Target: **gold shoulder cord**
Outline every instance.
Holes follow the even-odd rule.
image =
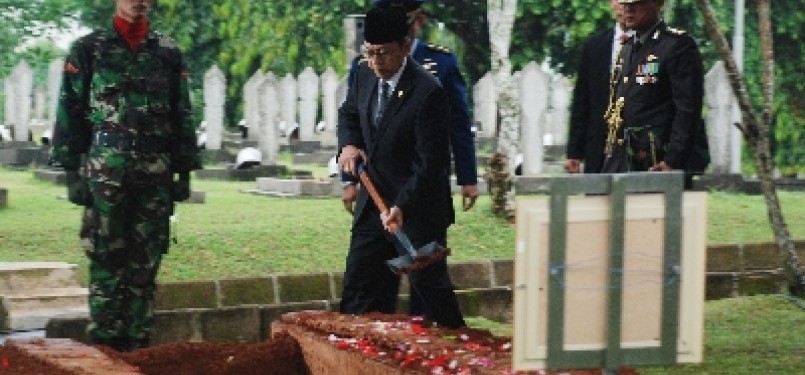
[[[613,148],[617,138],[617,130],[621,127],[622,121],[621,113],[624,106],[625,100],[623,96],[615,100],[617,86],[621,65],[621,55],[623,44],[621,43],[618,48],[616,61],[611,73],[610,86],[610,94],[607,109],[604,115],[604,118],[608,126],[608,132],[604,150],[604,154],[609,158],[612,154]]]

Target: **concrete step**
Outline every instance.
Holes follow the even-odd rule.
[[[64,287],[66,288],[33,289],[20,293],[12,293],[0,295],[3,300],[4,309],[8,311],[33,311],[54,309],[87,306],[88,289],[79,287]]]
[[[61,262],[0,262],[0,295],[10,294],[23,293],[27,290],[38,289],[73,287],[79,286],[78,269],[77,265]]]
[[[15,331],[44,329],[50,319],[59,318],[75,319],[76,318],[87,318],[89,315],[89,310],[86,302],[83,306],[77,306],[38,310],[34,311],[10,311],[10,315],[4,315],[0,310],[0,331]]]

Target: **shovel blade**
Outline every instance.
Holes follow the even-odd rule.
[[[408,255],[402,255],[386,261],[387,264],[393,273],[400,275],[420,270],[444,259],[450,255],[450,249],[440,246],[436,241],[424,246],[417,251],[417,256],[413,258]]]

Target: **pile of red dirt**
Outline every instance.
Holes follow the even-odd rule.
[[[182,342],[166,344],[128,352],[118,352],[103,345],[94,347],[111,359],[121,360],[143,375],[308,375],[309,373],[297,341],[288,335],[280,333],[270,340],[262,343],[223,343],[201,342]],[[0,375],[84,375],[83,366],[93,367],[89,361],[78,366],[78,361],[72,361],[73,370],[68,370],[15,346],[7,345],[0,345]],[[98,373],[97,371],[87,368],[87,373]],[[38,339],[44,343],[48,339]],[[54,352],[54,356],[62,355]]]
[[[249,344],[243,343],[179,342],[142,349],[127,353],[117,352],[108,348],[100,348],[110,357],[120,359],[129,364],[138,368],[143,374],[150,375],[304,375],[308,373],[298,342],[286,334],[279,334],[267,342]]]
[[[355,316],[326,312],[308,312],[288,313],[282,317],[282,322],[312,332],[325,344],[322,354],[327,356],[327,346],[331,346],[333,351],[350,351],[370,362],[381,363],[405,374],[481,374],[598,375],[601,370],[580,370],[513,372],[511,368],[511,338],[492,336],[488,331],[466,328],[451,330],[434,327],[425,322],[407,316],[374,314]],[[311,371],[299,342],[287,332],[277,332],[271,340],[260,343],[180,342],[160,345],[131,352],[120,352],[101,346],[94,347],[111,360],[117,359],[144,375],[310,375]],[[0,375],[85,375],[80,369],[70,372],[17,347],[0,344]],[[630,369],[620,369],[618,375],[640,375],[637,371]]]
[[[43,360],[33,356],[18,348],[5,345],[0,345],[0,374],[5,375],[75,375],[74,373],[56,367],[48,363]]]

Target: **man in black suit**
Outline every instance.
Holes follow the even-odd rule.
[[[349,87],[347,98],[339,110],[339,165],[344,173],[355,175],[358,164],[364,162],[377,189],[390,208],[387,213],[381,213],[369,198],[366,188],[359,191],[355,208],[340,309],[344,313],[358,314],[375,311],[395,314],[400,280],[386,265],[386,261],[398,256],[396,239],[387,231],[394,226],[403,227],[416,248],[432,241],[445,245],[447,228],[455,221],[450,188],[450,141],[449,104],[446,93],[435,78],[409,57],[411,45],[405,11],[394,7],[385,9],[374,8],[367,14],[364,28],[366,61],[360,65]],[[465,325],[444,260],[407,275],[413,291],[426,307],[425,317],[445,327],[459,327]]]
[[[701,173],[709,158],[706,154],[706,138],[701,114],[703,99],[703,65],[697,43],[683,31],[669,27],[660,19],[660,12],[665,0],[618,0],[623,7],[623,26],[635,30],[635,35],[625,43],[617,64],[621,67],[613,83],[611,106],[608,116],[608,133],[604,149],[605,157],[602,173],[616,173],[634,171],[658,171],[683,170],[693,173]],[[690,173],[685,186],[690,187]]]
[[[607,127],[604,117],[609,99],[611,75],[615,59],[621,48],[622,44],[631,34],[622,27],[622,8],[617,0],[609,0],[616,21],[614,27],[599,32],[587,39],[582,51],[576,83],[574,87],[565,168],[568,173],[579,173],[583,162],[583,173],[600,173],[604,158],[604,145]]]

